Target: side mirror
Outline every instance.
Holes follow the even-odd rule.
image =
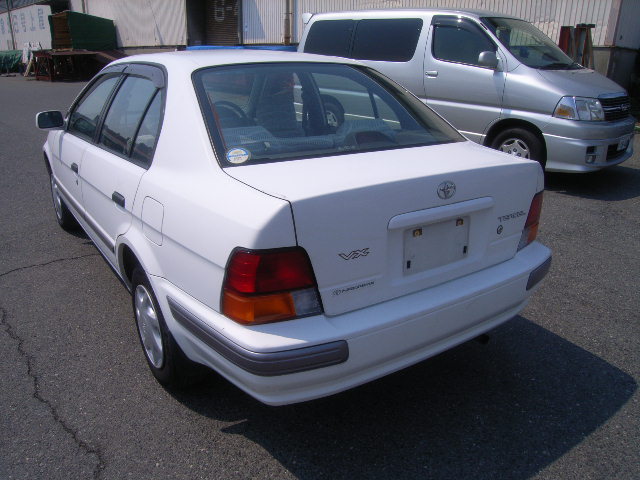
[[[44,111],[46,112],[41,112],[36,115],[36,126],[40,129],[45,130],[58,129],[63,127],[64,123],[64,119],[62,113],[59,111]]]
[[[490,68],[495,70],[498,66],[498,59],[496,53],[491,51],[484,51],[479,54],[478,61],[479,66],[484,67]]]

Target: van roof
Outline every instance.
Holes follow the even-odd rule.
[[[422,14],[427,14],[431,15],[438,14],[459,14],[475,18],[486,17],[497,17],[519,19],[519,17],[485,10],[473,9],[427,8],[423,9],[373,9],[349,11],[314,13],[309,12],[312,16],[311,21],[317,17],[326,18],[387,18],[394,18],[408,16],[418,16]]]

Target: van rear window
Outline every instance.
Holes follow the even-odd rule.
[[[406,62],[412,59],[415,52],[423,23],[422,19],[416,18],[402,18],[398,19],[366,19],[358,22],[351,57],[355,59],[379,61]]]
[[[304,49],[305,53],[311,53],[343,57],[348,57],[351,40],[355,24],[354,20],[328,20],[314,22],[307,37]]]

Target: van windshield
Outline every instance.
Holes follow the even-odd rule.
[[[522,63],[532,68],[554,70],[571,70],[584,68],[569,57],[550,39],[533,25],[523,20],[495,17],[486,17],[481,20],[494,34],[505,47]]]
[[[453,128],[414,97],[379,74],[366,68],[338,64],[302,63],[265,63],[212,67],[197,71],[193,77],[203,113],[219,159],[224,167],[389,149],[396,149],[461,141],[465,140]]]

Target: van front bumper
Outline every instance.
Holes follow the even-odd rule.
[[[317,316],[253,327],[242,327],[200,303],[160,277],[150,278],[170,330],[188,357],[213,369],[254,397],[267,404],[276,405],[295,403],[325,396],[357,386],[414,364],[487,332],[517,315],[549,268],[551,251],[535,241],[508,261],[435,287],[334,317]]]
[[[547,151],[546,171],[559,172],[590,172],[622,163],[633,155],[633,134],[636,120],[632,117],[615,122],[589,122],[568,120],[552,117],[551,122],[542,129]]]

